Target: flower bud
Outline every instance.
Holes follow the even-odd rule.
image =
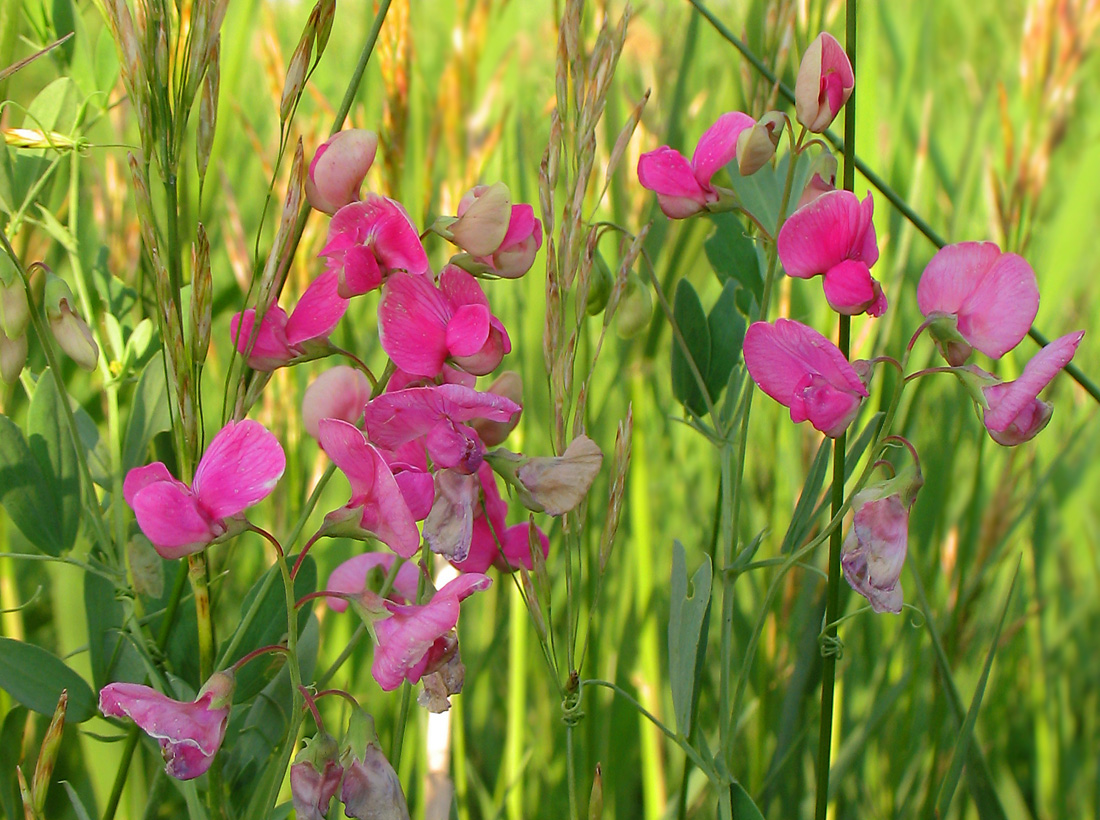
[[[503,278],[513,279],[522,277],[531,267],[542,242],[542,232],[541,223],[535,218],[532,206],[526,204],[512,205],[510,220],[505,234],[499,246],[487,261],[493,273]]]
[[[0,376],[6,384],[13,384],[17,381],[26,361],[28,350],[27,338],[25,333],[11,340],[0,328]]]
[[[514,413],[506,422],[496,422],[483,418],[475,418],[469,423],[479,435],[483,443],[489,447],[497,446],[504,442],[519,422],[522,413],[522,409]],[[523,390],[522,378],[516,371],[505,371],[487,388],[486,392],[507,398],[518,404],[522,406]]]
[[[457,218],[448,228],[450,240],[474,256],[489,256],[498,250],[503,242],[511,220],[512,210],[509,189],[502,181],[490,186],[479,185],[467,193],[459,203]]]
[[[98,361],[99,349],[86,322],[72,310],[70,305],[73,298],[71,291],[65,281],[52,274],[48,274],[44,297],[44,301],[51,330],[60,348],[81,368],[88,371],[94,370]]]
[[[29,307],[25,287],[17,275],[10,284],[0,284],[0,330],[11,339],[15,339],[23,334],[29,321]]]
[[[743,131],[738,136],[736,153],[739,171],[742,176],[750,176],[770,161],[774,155],[781,136],[785,115],[778,111],[770,111],[750,128]]]
[[[319,147],[309,167],[306,188],[307,199],[313,208],[326,213],[333,214],[345,205],[358,201],[360,187],[375,158],[379,139],[374,132],[361,129],[352,129],[339,132]]]
[[[811,44],[804,54],[796,80],[795,93],[796,116],[799,122],[812,132],[821,133],[827,129],[851,94],[854,87],[854,73],[850,62],[843,48],[836,39],[823,31]]]

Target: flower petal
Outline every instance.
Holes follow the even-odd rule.
[[[1084,334],[1083,330],[1060,337],[1043,348],[1029,361],[1020,377],[1013,382],[982,389],[990,405],[984,415],[985,426],[992,431],[1004,431],[1032,404],[1039,394],[1072,359]]]
[[[206,512],[214,519],[223,519],[238,513],[269,495],[283,474],[286,463],[284,452],[275,436],[258,422],[247,419],[239,422],[230,422],[214,437],[197,467],[192,487],[194,494]]]
[[[711,127],[707,129],[701,137],[693,156],[691,164],[695,178],[703,189],[708,188],[711,179],[716,172],[735,159],[737,142],[741,132],[752,127],[756,123],[753,118],[741,112],[734,111],[722,114]]]
[[[410,374],[432,378],[442,370],[447,354],[447,325],[453,314],[453,308],[446,296],[426,277],[397,273],[387,279],[378,308],[378,320],[380,341],[383,349],[400,369]]]
[[[858,375],[837,347],[815,330],[794,320],[778,319],[775,323],[755,322],[745,335],[744,352],[746,366],[757,385],[768,395],[783,404],[789,406],[802,379],[808,372],[822,375],[830,384],[863,397],[869,395]]]
[[[218,527],[200,507],[192,492],[182,482],[173,479],[152,483],[136,492],[130,504],[133,509],[139,527],[163,558],[173,560],[199,551],[224,532],[224,528]]]
[[[380,552],[370,552],[355,556],[337,566],[329,576],[326,586],[327,591],[357,595],[364,590],[370,571],[378,567],[383,573],[388,573],[397,557],[390,553]],[[406,562],[399,567],[389,598],[398,602],[412,602],[416,599],[418,583],[418,574],[415,564]],[[347,601],[339,598],[328,598],[328,606],[336,612],[344,612],[348,606]]]
[[[861,203],[852,192],[838,190],[825,193],[795,212],[787,219],[779,233],[777,244],[780,259],[787,274],[799,278],[807,278],[824,273],[846,259],[857,259],[865,262],[869,268],[877,259],[877,245],[870,219],[873,203],[869,196]]]
[[[309,340],[328,336],[343,316],[348,306],[348,300],[337,294],[338,278],[335,273],[329,272],[320,276],[310,284],[300,298],[286,325],[286,338],[291,345],[296,345]]]
[[[1037,314],[1039,302],[1039,293],[1035,273],[1029,264],[1018,254],[1006,253],[1001,255],[979,280],[959,308],[958,331],[973,347],[993,358],[999,358],[1019,344],[1027,333]]]

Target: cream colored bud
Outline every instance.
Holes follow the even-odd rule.
[[[502,181],[490,186],[477,186],[465,195],[459,204],[457,211],[458,219],[449,227],[453,242],[474,256],[488,256],[499,248],[507,232],[511,217],[511,201],[509,189]]]
[[[82,370],[93,371],[98,361],[99,349],[86,322],[71,310],[68,302],[64,300],[60,304],[56,317],[50,317],[50,325],[53,335],[59,346]]]
[[[774,155],[780,139],[785,118],[781,112],[773,111],[768,113],[750,128],[742,131],[738,138],[736,152],[739,171],[742,176],[751,175],[768,163]]]
[[[603,456],[597,444],[590,438],[583,434],[572,441],[561,456],[553,457],[532,458],[516,470],[516,477],[530,498],[521,499],[529,508],[556,516],[572,510],[579,505],[587,493],[601,465]]]

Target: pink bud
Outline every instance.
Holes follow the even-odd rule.
[[[22,334],[13,339],[8,338],[0,328],[0,376],[6,384],[13,384],[18,380],[26,361],[28,350],[28,344],[26,334]]]
[[[854,75],[851,64],[843,48],[833,36],[823,31],[810,45],[804,54],[796,80],[795,93],[796,114],[799,122],[812,132],[821,133],[827,129],[851,94],[854,87]]]
[[[491,255],[476,260],[488,266],[494,274],[503,278],[513,279],[521,277],[529,270],[542,243],[542,232],[541,223],[535,216],[532,206],[527,204],[512,205],[508,228],[499,246]]]
[[[308,201],[316,209],[333,215],[345,205],[358,200],[359,189],[374,160],[378,144],[378,137],[374,132],[360,129],[351,129],[337,133],[319,147],[310,165],[305,187]]]
[[[337,365],[324,372],[311,383],[303,395],[302,410],[303,425],[309,435],[318,439],[318,423],[326,418],[340,419],[354,425],[362,418],[364,405],[370,399],[371,387],[364,373],[357,369],[346,365]]]

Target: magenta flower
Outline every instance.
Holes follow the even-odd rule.
[[[345,205],[358,200],[359,189],[374,160],[378,144],[378,136],[373,132],[360,129],[349,129],[337,133],[318,148],[310,164],[305,187],[308,201],[316,209],[333,215]]]
[[[852,192],[838,190],[823,194],[790,215],[779,232],[777,243],[779,257],[788,275],[799,278],[809,278],[823,274],[823,289],[830,306],[840,314],[855,315],[865,312],[872,316],[880,316],[887,308],[887,301],[878,282],[871,277],[870,268],[879,259],[875,231],[872,223],[873,201],[870,193],[861,203]]]
[[[276,305],[269,307],[262,319],[247,360],[250,367],[260,371],[271,371],[279,367],[311,359],[329,351],[328,337],[345,313],[349,301],[337,294],[337,276],[331,272],[320,276],[309,285],[290,315]],[[234,316],[231,321],[231,336],[242,356],[247,352],[255,321],[255,310],[251,308]]]
[[[803,57],[796,80],[795,93],[796,117],[811,132],[820,133],[826,130],[850,96],[854,87],[854,73],[850,62],[843,48],[832,35],[822,32],[809,46]]]
[[[100,691],[99,709],[106,717],[129,717],[144,731],[159,742],[166,764],[166,774],[180,780],[194,779],[207,771],[224,738],[234,684],[232,674],[221,672],[212,676],[193,702],[179,702],[147,686],[130,683],[110,683]]]
[[[134,511],[139,527],[163,558],[174,559],[198,552],[210,544],[241,532],[248,525],[241,512],[269,495],[285,469],[285,455],[277,439],[258,422],[246,420],[227,424],[213,439],[199,463],[190,487],[171,476],[164,464],[157,462],[130,470],[123,484],[124,498]]]
[[[757,322],[751,325],[745,336],[743,350],[746,367],[756,384],[768,395],[790,409],[791,420],[797,423],[808,419],[814,428],[832,438],[840,436],[855,418],[862,400],[869,395],[865,385],[856,371],[836,346],[812,328],[792,320],[778,319],[775,323]]]
[[[347,477],[351,486],[351,497],[344,507],[326,516],[326,533],[357,538],[374,536],[405,558],[411,557],[419,547],[420,537],[415,522],[397,482],[385,460],[375,447],[368,443],[360,430],[344,421],[336,419],[325,419],[319,422],[319,440],[326,453]]]
[[[1004,253],[993,242],[963,242],[941,248],[925,268],[917,289],[918,305],[923,315],[934,320],[930,327],[940,351],[952,366],[962,366],[974,348],[997,359],[1017,345],[1027,333],[1037,313],[1039,296],[1035,274],[1026,261],[1016,254]]]
[[[689,163],[682,154],[666,145],[641,155],[638,164],[638,178],[643,187],[656,193],[661,210],[669,218],[682,219],[696,214],[719,202],[722,193],[710,183],[714,174],[736,158],[738,138],[741,132],[752,127],[755,120],[742,112],[729,112],[724,114],[703,134]]]
[[[429,262],[416,230],[402,206],[394,200],[372,193],[365,200],[347,205],[340,209],[330,222],[327,242],[320,255],[326,258],[326,271],[336,273],[339,281],[338,293],[347,298],[379,288],[386,277],[398,270],[417,275],[429,274]]]
[[[530,204],[520,204],[511,206],[510,219],[504,236],[498,247],[490,253],[474,257],[475,261],[484,265],[494,274],[502,278],[513,279],[522,277],[531,267],[542,242],[542,232],[541,223],[535,216],[533,208]]]
[[[400,369],[410,374],[431,378],[439,374],[448,360],[473,375],[484,375],[494,370],[511,347],[509,337],[502,323],[491,314],[488,301],[476,279],[468,273],[453,265],[449,265],[441,272],[439,289],[426,277],[396,274],[389,279],[384,287],[378,310],[379,334],[382,347]]]
[[[389,572],[396,558],[393,554],[379,552],[371,552],[355,556],[337,566],[330,575],[326,587],[327,592],[359,597],[368,597],[376,595],[369,585],[372,572],[378,572],[383,579]],[[397,603],[415,603],[417,595],[418,575],[416,566],[411,563],[404,563],[398,569],[391,592],[387,597]],[[332,596],[329,600],[329,607],[335,612],[344,612],[348,606],[347,599]]]
[[[453,655],[454,648],[445,638],[456,626],[459,614],[459,602],[475,592],[485,590],[492,584],[492,580],[484,575],[468,572],[447,584],[424,605],[401,605],[386,601],[385,607],[393,614],[374,623],[377,641],[371,673],[384,691],[393,691],[405,680],[415,684],[425,675],[434,672],[433,666]]]
[[[1049,423],[1053,410],[1052,404],[1037,399],[1038,395],[1073,358],[1085,331],[1078,331],[1059,338],[1043,348],[1029,361],[1020,377],[1012,382],[992,384],[981,389],[986,405],[984,411],[984,423],[991,437],[1003,446],[1014,446],[1033,438]]]
[[[371,389],[369,382],[362,371],[346,365],[337,365],[322,373],[307,388],[302,399],[302,423],[307,433],[315,439],[319,436],[319,422],[325,418],[336,418],[355,425],[362,419],[363,407],[370,397]]]
[[[366,405],[364,415],[365,429],[368,439],[377,446],[391,451],[422,436],[427,454],[437,468],[460,468],[467,473],[474,473],[483,461],[485,448],[476,432],[464,423],[480,418],[503,422],[520,410],[519,405],[507,398],[456,384],[420,387],[381,394]]]

